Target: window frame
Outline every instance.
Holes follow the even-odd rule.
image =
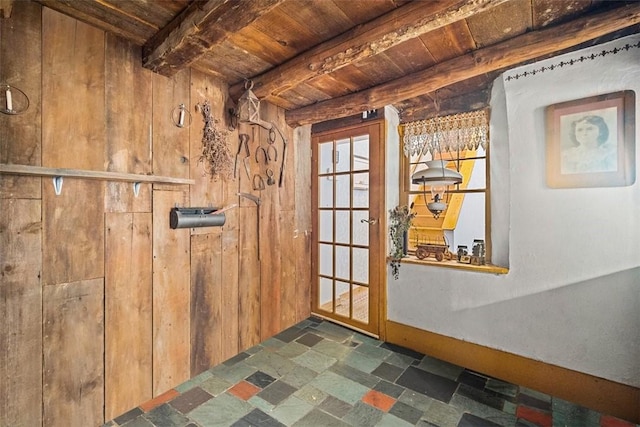
[[[485,167],[485,189],[470,189],[448,188],[447,192],[451,194],[460,194],[483,193],[485,197],[484,206],[485,222],[484,226],[485,260],[485,265],[476,265],[460,263],[455,259],[439,261],[431,258],[419,259],[415,256],[415,249],[409,250],[408,255],[401,259],[401,262],[467,270],[500,274],[507,274],[508,268],[492,265],[491,216],[491,184],[490,180],[491,170],[490,152],[491,148],[491,141],[489,125],[490,121],[490,110],[486,108],[487,142],[484,155]],[[411,191],[410,177],[411,173],[411,159],[403,154],[404,124],[400,124],[399,129],[400,144],[399,163],[399,195],[400,205],[409,205],[411,195],[420,195],[422,191]],[[458,152],[450,162],[456,162],[458,169],[461,160]]]

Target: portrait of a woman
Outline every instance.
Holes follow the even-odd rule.
[[[599,115],[586,115],[571,122],[571,129],[569,136],[572,145],[562,150],[560,169],[561,174],[573,174],[603,172],[614,172],[618,169],[617,158],[617,144],[609,142],[609,129],[603,117]]]

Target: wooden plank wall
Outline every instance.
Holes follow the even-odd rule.
[[[0,180],[0,319],[0,421],[0,425],[23,426],[42,426],[42,375],[43,371],[42,354],[43,348],[42,327],[42,287],[41,282],[42,260],[42,210],[41,179],[33,177],[14,177],[2,176]],[[40,6],[29,3],[13,9],[12,15],[21,25],[7,25],[5,20],[0,20],[0,79],[25,91],[34,105],[41,105],[41,25]],[[41,108],[31,108],[22,115],[10,117],[0,113],[0,163],[12,162],[31,165],[39,165],[41,157]],[[12,142],[17,140],[22,141],[19,145]]]
[[[0,115],[0,162],[4,163],[160,175],[195,179],[195,186],[143,184],[135,197],[131,184],[66,178],[60,195],[55,195],[50,178],[0,176],[0,338],[0,426],[80,426],[101,424],[310,316],[310,294],[309,127],[293,130],[285,126],[283,110],[263,104],[262,118],[276,122],[288,140],[284,186],[273,185],[255,192],[241,165],[237,179],[209,180],[198,161],[204,121],[194,106],[208,100],[221,126],[227,127],[225,116],[229,104],[227,85],[196,70],[186,70],[169,79],[141,68],[139,47],[32,2],[15,2],[10,19],[0,19],[0,79],[26,91],[32,104],[26,114],[15,116]],[[175,206],[224,206],[239,204],[227,212],[225,226],[175,230],[169,228],[169,210]],[[254,155],[257,145],[267,146],[268,131],[255,126],[242,125],[229,133],[229,148],[235,156],[239,132],[250,134],[251,174],[266,175],[266,166],[255,162]],[[183,102],[191,115],[191,126],[178,129],[171,120],[172,111]],[[259,209],[253,201],[238,196],[241,191],[261,197]],[[279,179],[279,163],[269,165]],[[282,140],[277,139],[278,156],[282,155]]]

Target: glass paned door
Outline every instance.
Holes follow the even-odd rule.
[[[344,130],[334,131],[313,136],[313,188],[314,254],[314,282],[312,296],[313,312],[378,336],[378,309],[381,284],[380,265],[384,266],[384,253],[380,253],[380,230],[383,225],[380,220],[383,200],[384,165],[381,161],[383,145],[380,137],[383,124],[379,122]]]

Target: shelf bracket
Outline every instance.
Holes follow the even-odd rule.
[[[63,183],[63,177],[61,176],[56,176],[52,178],[53,183],[54,191],[57,196],[61,194]]]

